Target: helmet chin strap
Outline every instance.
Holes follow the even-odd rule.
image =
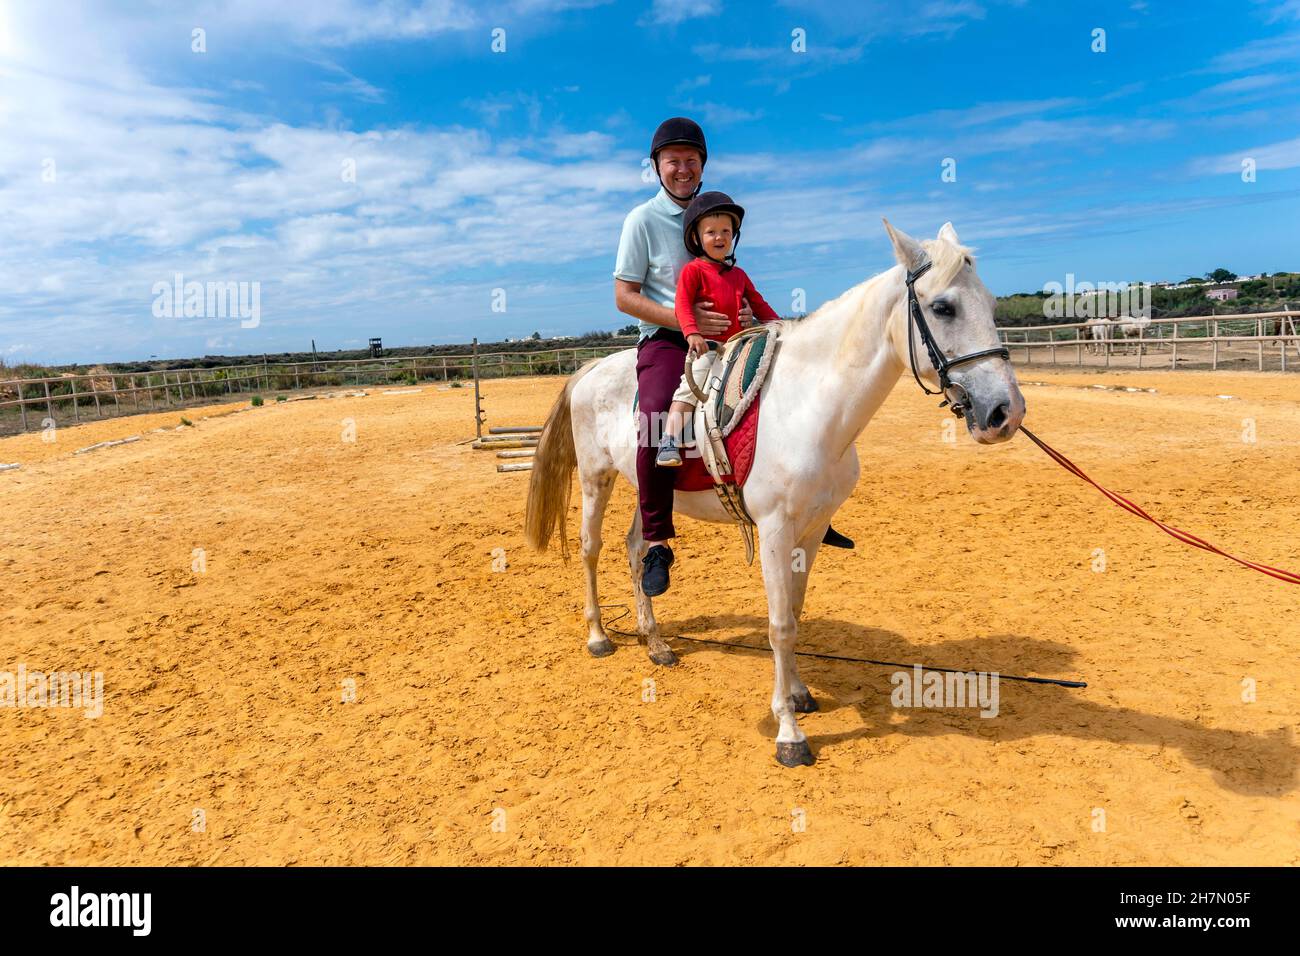
[[[701,247],[706,258],[713,262],[720,264],[723,272],[728,271],[735,266],[736,261],[735,250],[735,244],[733,244],[732,251],[721,259],[714,258],[701,242]]]

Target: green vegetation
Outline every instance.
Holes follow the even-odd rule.
[[[254,407],[260,407],[265,403],[260,395],[254,395],[250,400],[250,404]]]
[[[1238,289],[1237,299],[1222,301],[1208,299],[1204,293],[1214,286],[1203,278],[1192,278],[1178,284],[1201,283],[1189,288],[1152,287],[1151,292],[1152,318],[1175,318],[1260,312],[1280,311],[1300,301],[1300,273],[1276,273],[1269,277],[1235,282],[1236,276],[1223,268],[1207,274],[1216,283]],[[1049,317],[1044,305],[1049,293],[1031,292],[999,297],[995,309],[995,321],[1001,326],[1041,325],[1078,322],[1083,318]],[[1075,315],[1080,316],[1079,297],[1076,297]],[[1233,279],[1219,280],[1217,276],[1226,274]]]

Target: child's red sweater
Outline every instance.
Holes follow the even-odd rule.
[[[779,316],[756,290],[744,271],[736,266],[722,273],[719,264],[698,257],[689,263],[681,271],[676,289],[675,314],[683,335],[700,334],[693,312],[694,304],[702,300],[712,300],[711,310],[726,315],[731,324],[723,335],[706,335],[706,339],[724,342],[740,331],[739,314],[743,299],[747,299],[755,316],[764,321],[778,320]]]

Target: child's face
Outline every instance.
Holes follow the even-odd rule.
[[[697,229],[701,244],[707,256],[717,260],[722,260],[731,253],[733,242],[733,218],[726,214],[712,214],[702,218],[697,225]]]

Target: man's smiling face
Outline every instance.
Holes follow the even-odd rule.
[[[699,152],[694,147],[677,145],[665,147],[658,153],[658,171],[661,180],[675,197],[690,197],[700,183],[703,166]]]

